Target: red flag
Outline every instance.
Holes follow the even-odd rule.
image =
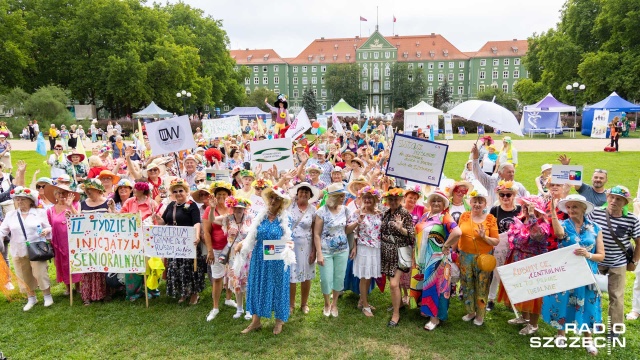
[[[394,14],[393,19],[394,24],[396,22],[396,18]]]
[[[360,17],[360,21],[367,21],[367,19],[361,16]]]

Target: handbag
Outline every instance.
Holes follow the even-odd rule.
[[[228,263],[231,251],[232,250],[236,240],[244,224],[244,213],[241,219],[239,228],[232,242],[231,243],[227,242],[227,243],[223,249],[220,256],[219,256],[218,260],[222,265],[226,265]],[[235,222],[235,217],[234,220]]]
[[[627,248],[625,248],[623,243],[619,239],[613,230],[608,211],[605,211],[607,223],[609,230],[611,236],[616,243],[624,253],[627,263],[627,271],[633,271],[633,269],[630,269],[630,264],[633,264],[633,260],[634,250],[633,246],[631,245]]]
[[[23,234],[27,243],[27,250],[28,256],[30,261],[45,261],[49,260],[54,257],[54,250],[52,244],[47,241],[29,242],[27,238],[25,228],[20,214],[18,212],[17,217],[18,217]]]
[[[600,291],[601,292],[608,292],[608,275],[597,273],[599,274],[594,274],[594,277],[596,281],[596,284],[595,284]]]
[[[413,250],[412,246],[405,246],[403,247],[398,247],[397,251],[398,257],[398,269],[404,272],[408,272],[412,266],[412,256]],[[393,243],[397,245],[394,235],[390,235]]]

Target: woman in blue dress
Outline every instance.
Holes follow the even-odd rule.
[[[275,313],[276,322],[273,331],[275,335],[281,333],[283,324],[289,319],[289,286],[290,274],[289,265],[295,262],[295,254],[289,246],[292,242],[289,215],[286,211],[292,200],[284,189],[274,186],[263,191],[262,196],[268,207],[258,214],[248,232],[245,240],[237,245],[235,250],[241,254],[233,264],[234,272],[238,273],[244,266],[245,260],[251,252],[247,290],[247,311],[252,314],[252,323],[241,332],[245,334],[261,328],[261,317],[270,318]],[[288,243],[283,252],[283,260],[264,260],[264,254],[268,251],[263,244],[265,240],[283,240]]]
[[[573,194],[561,200],[557,204],[558,209],[568,214],[569,218],[565,220],[558,220],[556,211],[552,211],[552,223],[555,234],[559,241],[559,248],[577,244],[581,246],[573,252],[577,256],[584,256],[593,274],[598,272],[597,263],[604,260],[604,250],[602,230],[599,225],[588,220],[585,215],[592,211],[594,206],[581,195]],[[595,324],[602,323],[601,301],[596,284],[593,284],[546,296],[543,300],[542,313],[544,321],[558,330],[556,342],[566,344],[565,330],[567,324],[575,324],[578,329],[585,328],[593,329]],[[584,337],[587,352],[592,355],[597,355],[597,349],[592,341],[590,332],[585,332]],[[554,210],[557,200],[553,199]]]

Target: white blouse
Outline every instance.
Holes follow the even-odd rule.
[[[28,256],[27,252],[26,243],[18,217],[21,216],[18,208],[7,213],[4,220],[0,226],[0,239],[11,234],[10,241],[10,253],[12,257],[24,257]],[[27,238],[30,242],[38,241],[37,226],[40,225],[43,230],[48,230],[49,234],[46,238],[51,239],[51,226],[46,215],[46,212],[42,209],[30,208],[28,215],[22,221],[24,225]]]

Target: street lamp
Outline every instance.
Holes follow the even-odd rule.
[[[572,83],[574,84],[569,84],[565,87],[567,91],[573,91],[574,95],[574,107],[576,107],[576,109],[574,113],[574,128],[577,128],[577,105],[576,98],[577,94],[579,91],[583,91],[585,89],[585,85],[584,84],[580,84],[577,82]]]
[[[184,90],[180,91],[182,92],[175,93],[177,97],[182,99],[183,105],[183,111],[186,116],[186,99],[191,97],[191,93]]]

